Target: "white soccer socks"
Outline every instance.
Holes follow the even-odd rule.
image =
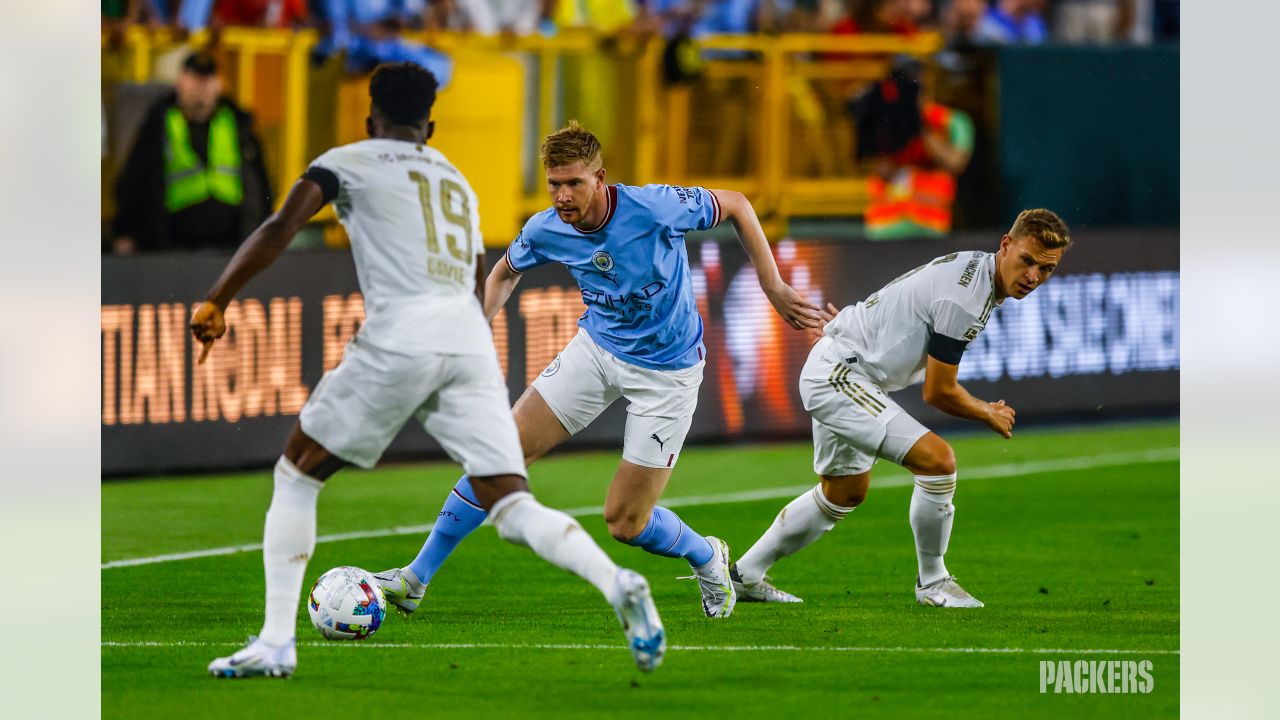
[[[274,469],[274,490],[264,527],[263,556],[266,584],[266,605],[265,620],[259,637],[270,645],[281,645],[295,637],[297,610],[307,563],[314,549],[316,534],[316,503],[323,483],[304,474],[282,455]]]
[[[915,476],[915,486],[910,505],[910,521],[917,549],[919,578],[920,585],[924,586],[949,575],[943,561],[951,533],[955,508],[951,503],[956,487],[956,473],[943,476]]]
[[[619,568],[574,519],[562,512],[542,506],[530,492],[521,491],[506,495],[493,505],[489,515],[500,537],[514,544],[526,546],[545,560],[588,581],[598,589],[611,604],[615,604],[615,577]]]
[[[836,505],[826,498],[820,484],[790,502],[776,517],[772,524],[761,537],[735,564],[742,583],[749,584],[760,582],[770,567],[780,559],[795,553],[812,543],[835,526],[837,522],[852,512],[855,508]]]

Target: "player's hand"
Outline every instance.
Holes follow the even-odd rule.
[[[825,328],[835,317],[839,313],[839,309],[829,302],[825,308],[819,308],[819,323],[817,327],[813,328],[805,328],[804,331],[807,337],[809,348],[822,339],[825,333]]]
[[[1013,408],[1005,404],[1003,399],[996,402],[987,404],[988,412],[986,423],[992,430],[1006,438],[1011,438],[1011,431],[1014,424],[1016,413]]]
[[[202,343],[204,348],[196,364],[202,364],[208,355],[215,341],[223,336],[226,331],[226,327],[222,309],[212,302],[206,301],[199,306],[193,314],[190,323],[191,330],[196,341]]]
[[[786,283],[780,282],[775,286],[765,288],[764,292],[779,315],[791,325],[794,329],[801,330],[821,327],[822,316],[819,308],[809,303],[797,292]]]

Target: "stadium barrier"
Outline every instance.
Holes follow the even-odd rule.
[[[190,312],[228,259],[219,254],[102,258],[102,468],[106,476],[270,466],[300,409],[324,371],[336,365],[364,313],[352,263],[346,252],[290,253],[252,283],[227,310],[230,329],[203,366],[194,365],[200,350],[186,330]],[[1020,424],[1063,419],[1098,421],[1134,414],[1166,414],[1178,411],[1179,283],[1177,231],[1079,231],[1058,276],[1024,301],[1011,301],[997,311],[961,364],[961,379],[979,397],[1004,398],[1017,409]],[[790,329],[772,312],[738,243],[702,237],[688,240],[694,290],[705,325],[706,370],[690,440],[700,442],[809,437],[810,421],[798,398],[797,379],[808,350],[807,337]],[[996,237],[987,233],[932,241],[865,243],[784,240],[773,248],[784,278],[813,301],[843,306],[860,300],[907,269],[949,252],[994,248]],[[494,324],[495,341],[513,401],[576,332],[584,302],[567,272],[556,265],[527,274]],[[625,402],[618,402],[569,445],[619,447],[625,418]],[[406,427],[386,455],[396,459],[440,457],[439,447],[417,428]],[[895,399],[931,427],[950,428],[963,424],[922,405],[917,387],[895,394]],[[490,251],[491,265],[502,254]]]
[[[664,40],[628,34],[609,39],[588,31],[569,30],[556,36],[490,37],[452,33],[415,34],[408,37],[448,52],[457,64],[452,84],[440,96],[436,108],[437,134],[432,140],[469,178],[484,207],[482,232],[502,246],[526,216],[545,207],[545,192],[536,162],[537,141],[570,119],[578,119],[601,136],[611,179],[636,184],[659,182],[733,188],[748,194],[771,232],[782,232],[786,218],[811,215],[857,216],[867,204],[863,171],[853,161],[853,129],[843,107],[851,92],[884,74],[893,54],[929,55],[942,47],[939,35],[897,36],[770,35],[714,36],[699,42],[709,54],[698,74],[676,84],[663,81]],[[254,112],[278,202],[312,158],[335,145],[362,139],[367,111],[366,76],[346,76],[337,59],[319,67],[310,61],[318,33],[235,27],[222,31],[214,52],[221,58],[227,94]],[[181,42],[166,32],[130,27],[120,48],[104,42],[102,54],[105,119],[111,147],[103,175],[112,177],[121,165],[140,113],[120,106],[121,88],[151,84],[175,73],[182,54],[209,41],[206,33]],[[342,243],[331,211],[321,216]],[[104,184],[104,214],[112,213],[112,197]]]

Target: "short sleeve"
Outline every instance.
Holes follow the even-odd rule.
[[[667,185],[655,185],[646,187],[650,194],[649,201],[660,222],[679,234],[697,230],[707,230],[716,226],[722,218],[721,208],[719,202],[710,190],[700,187],[686,187]]]
[[[535,249],[532,242],[536,235],[527,224],[525,227],[509,246],[506,252],[506,260],[511,269],[518,273],[523,273],[542,264],[546,264],[549,260]]]
[[[320,184],[327,202],[346,197],[355,183],[355,176],[346,155],[342,152],[342,148],[335,148],[321,155],[312,161],[303,176]]]
[[[302,178],[316,183],[321,188],[323,204],[328,204],[336,198],[340,188],[339,180],[333,172],[321,166],[313,165],[304,172]]]
[[[931,307],[931,318],[928,354],[938,360],[950,364],[959,364],[964,352],[985,326],[978,318],[958,304],[949,300],[940,300]]]

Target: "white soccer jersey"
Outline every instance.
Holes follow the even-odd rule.
[[[984,328],[996,304],[994,279],[995,255],[973,250],[940,257],[897,278],[862,302],[844,308],[826,328],[825,333],[842,353],[857,358],[855,370],[891,393],[923,380],[931,339],[936,335],[945,338],[934,345],[951,349],[958,364],[960,351],[973,341]]]
[[[400,140],[368,139],[329,150],[314,161],[311,167],[329,171],[339,179],[333,207],[350,238],[359,284],[364,298],[366,318],[358,336],[360,341],[400,353],[492,354],[492,336],[474,292],[476,256],[484,252],[476,195],[463,175],[437,149]]]

